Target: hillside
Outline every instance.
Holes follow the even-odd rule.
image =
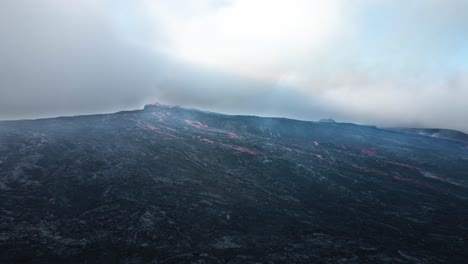
[[[279,118],[264,118],[252,116],[233,116],[163,105],[147,105],[144,109],[111,114],[0,122],[0,263],[242,263],[315,263],[463,263],[468,257],[468,147],[464,143],[359,125],[329,122],[310,122]]]

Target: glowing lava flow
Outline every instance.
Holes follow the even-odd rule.
[[[409,183],[423,187],[427,188],[432,189],[432,186],[429,184],[423,181],[410,179],[401,177],[396,175],[392,175],[378,170],[361,167],[357,166],[356,164],[352,164],[352,167],[357,169],[362,172],[370,173],[380,175],[386,176],[390,176],[395,180]]]
[[[202,124],[201,122],[197,121],[188,120],[184,120],[184,122],[188,125],[192,126],[199,129],[204,129],[208,128],[208,125]]]
[[[215,144],[214,143],[213,141],[206,138],[201,138],[200,140],[203,142],[211,144]]]
[[[202,123],[199,121],[188,120],[184,120],[184,123],[193,127],[198,128],[196,129],[201,129],[213,132],[227,134],[230,138],[235,139],[240,139],[240,136],[234,132],[215,128],[211,128],[207,125]]]
[[[378,161],[378,160],[375,162],[380,163],[381,163],[381,166],[394,165],[403,167],[407,168],[412,171],[419,171],[419,169],[413,166],[408,165],[396,162],[388,161]]]
[[[160,129],[149,124],[145,122],[142,123],[144,124],[140,123],[137,126],[144,129],[149,130],[156,133],[172,138],[176,139],[185,140],[184,138],[177,136],[173,134],[161,131],[160,130]]]
[[[222,143],[217,143],[218,144],[222,146],[230,148],[243,153],[247,153],[253,155],[262,155],[262,153],[260,152],[254,151],[249,149],[245,147],[239,146],[235,146]],[[213,141],[209,139],[205,138],[198,137],[200,140],[201,141],[208,144],[215,144],[216,142]]]
[[[156,132],[162,135],[163,135],[177,139],[185,140],[186,139],[177,136],[170,133],[159,131],[154,131]]]
[[[361,151],[360,149],[361,153],[372,155],[376,155],[378,153],[374,150],[366,149],[361,149]]]
[[[227,134],[228,134],[230,138],[239,139],[240,138],[236,133],[232,132],[227,132]]]
[[[253,155],[261,155],[262,153],[250,150],[250,149],[244,147],[238,146],[228,146],[233,149],[241,152],[246,153]]]
[[[146,128],[152,131],[156,131],[157,129],[157,128],[151,125],[147,124],[146,123]]]
[[[427,171],[424,171],[422,172],[423,176],[424,176],[428,178],[440,180],[445,181],[447,180],[445,179],[444,178],[433,174]]]
[[[322,155],[313,153],[311,154],[313,155],[317,158],[321,160],[323,160],[323,159]]]
[[[391,176],[388,173],[382,172],[378,170],[366,168],[367,167],[361,167],[355,164],[352,164],[351,166],[356,169],[357,169],[361,172],[371,173],[374,174],[386,176]]]
[[[328,160],[323,158],[324,157],[320,154],[312,153],[312,155],[314,155],[317,159],[327,162],[329,165],[337,167],[343,167],[341,166],[337,163],[338,162]]]
[[[361,167],[355,164],[353,164],[349,167],[344,164],[338,164],[337,162],[324,159],[322,155],[314,153],[310,153],[318,159],[326,162],[330,165],[336,167],[349,170],[349,169],[353,169],[357,170],[361,172],[369,173],[379,175],[391,177],[395,180],[409,183],[430,189],[433,189],[431,185],[423,181],[405,178],[399,177],[401,176],[394,175],[384,172],[371,168]],[[393,165],[401,166],[409,169],[413,171],[420,171],[416,168],[408,165],[395,162],[386,161],[382,161],[376,160],[377,163],[382,167]],[[428,177],[435,179],[443,179],[441,177],[430,175],[431,176],[424,175]]]
[[[356,150],[360,150],[358,151],[364,154],[372,155],[376,155],[378,151],[369,149],[354,147],[356,146],[351,146],[349,147]],[[346,148],[347,147],[343,145],[342,147]]]

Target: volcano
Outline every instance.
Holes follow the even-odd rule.
[[[345,123],[299,121],[290,119],[227,115],[153,103],[140,110],[109,114],[0,122],[0,263],[466,263],[468,255],[468,146],[462,142]]]

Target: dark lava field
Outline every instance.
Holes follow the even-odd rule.
[[[233,116],[156,104],[141,110],[99,115],[54,118],[38,120],[0,122],[0,263],[468,263],[468,147],[466,143],[352,124],[328,122],[309,122],[278,118],[263,118],[251,116]]]

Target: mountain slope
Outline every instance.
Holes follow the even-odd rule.
[[[449,140],[461,142],[467,144],[468,144],[468,135],[462,132],[455,130],[446,129],[426,128],[392,128],[391,130],[399,131],[408,133],[412,133],[427,136],[439,138]]]
[[[162,105],[149,105],[142,110],[102,115],[82,116],[26,121],[0,122],[0,263],[24,262],[47,263],[55,262],[138,263],[251,263],[255,262],[342,263],[461,263],[468,258],[468,147],[462,143],[350,124],[300,121],[280,118],[263,118],[251,116],[232,116]]]

